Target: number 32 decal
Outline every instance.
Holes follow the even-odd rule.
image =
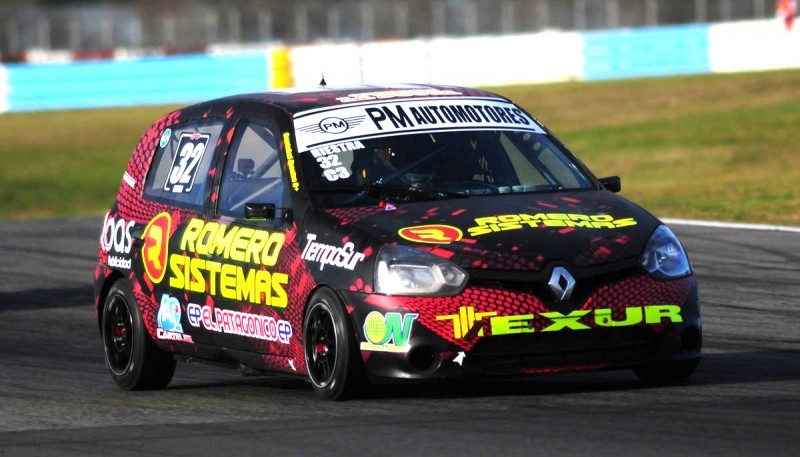
[[[187,193],[191,191],[201,160],[206,150],[210,135],[197,133],[183,133],[180,138],[177,150],[179,151],[174,157],[170,172],[164,186],[164,191],[175,193]]]
[[[319,165],[323,170],[323,176],[329,181],[335,181],[339,179],[346,179],[351,175],[348,169],[342,164],[338,155],[327,155],[323,156],[317,157],[317,161]]]

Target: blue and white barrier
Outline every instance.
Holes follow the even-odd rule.
[[[0,112],[138,105],[187,103],[238,93],[289,87],[316,87],[322,75],[331,86],[396,82],[409,83],[433,83],[475,86],[497,86],[575,80],[591,80],[790,68],[800,68],[800,29],[786,30],[781,19],[708,24],[581,32],[549,31],[525,35],[334,44],[236,49],[217,47],[209,54],[38,64],[10,64],[0,67]]]

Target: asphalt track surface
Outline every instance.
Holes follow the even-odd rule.
[[[166,390],[154,392],[121,392],[112,383],[103,362],[100,340],[91,303],[91,286],[101,217],[0,223],[0,456],[123,456],[148,454],[161,456],[218,455],[327,455],[437,456],[632,455],[800,455],[800,233],[682,226],[672,226],[685,243],[699,277],[704,316],[705,356],[700,368],[688,382],[673,386],[645,387],[628,371],[546,377],[463,386],[456,385],[379,389],[370,398],[338,403],[318,401],[305,381],[280,377],[244,377],[236,371],[199,364],[179,364],[175,379]]]

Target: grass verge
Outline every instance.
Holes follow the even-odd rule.
[[[797,140],[800,121],[800,70],[741,74],[710,75],[597,82],[579,82],[492,88],[497,92],[512,98],[552,129],[598,176],[619,175],[623,178],[623,195],[643,205],[658,216],[791,225],[800,225],[800,153]],[[153,121],[173,107],[128,108],[0,114],[0,141],[3,166],[0,171],[0,218],[42,217],[99,214],[108,209],[118,188],[126,162],[136,142]]]

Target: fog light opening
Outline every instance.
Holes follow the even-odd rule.
[[[428,371],[434,369],[438,362],[438,357],[430,347],[426,346],[416,346],[407,353],[407,358],[412,368],[420,372]]]
[[[681,332],[681,342],[683,350],[688,351],[700,351],[702,344],[702,339],[700,331],[697,327],[690,327]]]

